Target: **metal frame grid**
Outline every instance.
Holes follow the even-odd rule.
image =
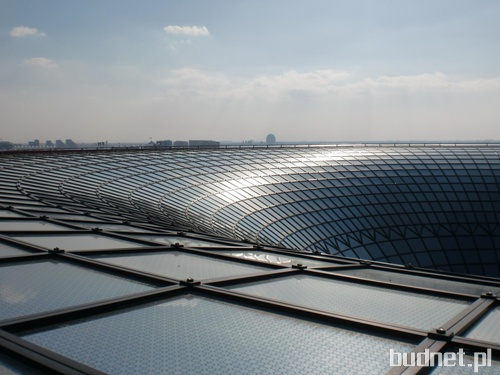
[[[421,352],[426,349],[443,352],[452,351],[458,347],[481,352],[491,348],[496,362],[500,355],[500,342],[488,342],[466,337],[469,330],[500,305],[500,280],[489,277],[447,273],[408,265],[402,266],[339,256],[307,252],[214,236],[198,231],[190,231],[185,223],[167,225],[151,216],[134,216],[124,209],[130,206],[116,207],[124,210],[121,218],[116,210],[108,210],[100,203],[90,210],[87,201],[74,199],[58,201],[64,184],[40,180],[38,194],[47,186],[43,196],[24,190],[26,171],[23,166],[22,171],[9,170],[9,174],[16,175],[20,178],[0,181],[0,245],[25,251],[25,255],[0,256],[0,268],[40,261],[54,261],[154,285],[151,290],[70,306],[29,315],[0,320],[0,347],[6,355],[26,361],[42,372],[59,373],[90,374],[101,373],[95,369],[34,344],[20,337],[21,333],[31,329],[64,324],[83,317],[87,318],[111,311],[120,311],[131,306],[140,306],[153,301],[167,301],[176,296],[188,294],[271,312],[281,315],[319,322],[325,326],[341,327],[375,336],[388,337],[415,345],[414,352]],[[305,276],[324,281],[332,280],[390,291],[399,291],[424,297],[439,297],[468,303],[463,309],[445,322],[429,330],[394,324],[284,301],[279,298],[267,298],[226,288],[256,282],[266,283],[295,276]],[[197,279],[196,275],[180,279],[101,261],[99,256],[110,255],[137,256],[147,254],[170,254],[174,253],[258,267],[259,271],[243,275],[237,273],[229,276]],[[128,242],[137,245],[132,247],[101,248],[66,250],[62,247],[50,248],[26,242],[23,238],[33,235],[52,237],[89,235]],[[397,283],[348,274],[349,270],[371,269],[386,273],[395,273],[439,282],[456,283],[456,287],[448,288],[421,286],[409,283]],[[2,231],[2,223],[26,222],[56,224],[68,230],[20,231]],[[409,366],[389,369],[390,374],[407,374],[426,373],[427,367]],[[240,257],[226,254],[230,252],[269,254],[268,258]],[[162,236],[173,240],[170,246],[138,237]],[[19,154],[16,161],[9,160],[15,167],[23,163],[28,170],[30,164]],[[466,292],[460,287],[465,284],[475,286],[480,292],[476,293]],[[188,246],[189,241],[204,241],[214,246]],[[331,263],[330,265],[306,266],[307,261]],[[121,230],[102,230],[107,226],[120,225]],[[99,160],[99,155],[75,155],[81,157]],[[273,262],[280,257],[294,262]],[[50,190],[56,187],[61,190],[56,190],[52,199]],[[441,311],[431,311],[429,315],[439,315]],[[155,165],[154,154],[150,165]],[[38,174],[38,168],[33,168],[33,173]]]
[[[21,191],[23,201],[32,198],[40,203],[48,203],[99,215],[106,211],[106,218],[135,220],[172,225],[183,229],[273,245],[401,264],[411,264],[459,273],[479,274],[497,277],[500,273],[500,260],[496,249],[500,247],[500,163],[497,145],[481,146],[458,145],[454,146],[344,147],[292,147],[256,149],[220,149],[202,150],[79,152],[20,155],[4,155],[1,177],[16,181],[13,193],[5,192],[5,205],[20,197],[11,195]]]

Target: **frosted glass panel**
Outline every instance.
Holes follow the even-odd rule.
[[[23,215],[13,212],[5,210],[0,210],[0,217],[25,217],[27,216]]]
[[[0,374],[5,375],[43,375],[47,373],[29,365],[26,361],[18,358],[6,353],[0,352]]]
[[[89,221],[92,222],[98,221],[102,221],[102,219],[98,218],[94,218],[89,216],[83,215],[62,214],[49,212],[37,212],[36,214],[40,216],[44,215],[52,219],[75,220]]]
[[[147,232],[150,230],[146,229],[138,228],[127,225],[115,224],[110,224],[95,222],[97,223],[91,222],[92,223],[84,222],[69,222],[70,224],[79,226],[88,229],[92,229],[97,227],[103,230],[110,231],[115,231],[138,232]]]
[[[233,286],[227,288],[241,292],[296,304],[304,305],[312,308],[383,322],[413,327],[428,330],[437,327],[453,317],[465,308],[468,304],[462,301],[395,290],[303,275],[288,277]]]
[[[491,342],[495,343],[500,344],[500,307],[496,307],[496,308],[483,317],[481,319],[465,336],[469,338]]]
[[[59,231],[72,230],[68,228],[63,226],[62,226],[42,221],[23,221],[17,220],[19,221],[0,221],[0,231]]]
[[[113,264],[123,266],[164,276],[176,279],[186,279],[191,277],[197,280],[212,278],[224,277],[257,273],[270,270],[266,268],[234,262],[173,251],[158,253],[159,252],[137,255],[107,255],[95,256],[93,258]]]
[[[138,243],[131,242],[99,235],[89,233],[87,234],[57,235],[53,234],[47,236],[39,235],[25,235],[21,236],[17,235],[11,237],[27,243],[52,249],[56,247],[66,250],[106,249],[125,248],[139,247],[144,246]]]
[[[189,238],[181,236],[135,236],[136,238],[161,244],[169,244],[167,245],[178,243],[183,245],[187,247],[227,247],[227,245],[201,240]]]
[[[382,374],[389,369],[389,348],[404,352],[413,349],[412,345],[388,339],[346,330],[200,297],[180,296],[162,302],[158,302],[79,320],[61,327],[55,326],[39,331],[23,333],[23,338],[109,374],[281,374]]]
[[[0,243],[0,257],[9,256],[15,256],[33,254],[34,252],[22,250],[22,249],[2,243]]]
[[[260,262],[273,264],[290,266],[296,264],[302,264],[309,267],[326,266],[335,266],[335,263],[333,263],[317,260],[301,257],[294,255],[287,255],[276,253],[261,251],[225,250],[220,251],[215,251],[218,253],[232,256],[238,258],[247,259]]]
[[[483,366],[479,367],[477,372],[474,371],[474,357],[471,355],[464,355],[463,360],[464,366],[458,366],[458,356],[456,361],[456,365],[452,367],[438,366],[431,370],[430,374],[435,375],[470,375],[474,374],[489,375],[496,375],[500,374],[500,361],[491,359],[491,366],[487,366],[487,361]],[[482,360],[478,356],[478,364],[483,364]],[[478,352],[482,352],[479,349]]]
[[[332,272],[365,278],[419,287],[469,294],[480,295],[485,292],[500,290],[500,287],[467,283],[413,275],[369,268],[362,269],[352,269],[336,270]]]
[[[0,320],[38,313],[71,306],[153,289],[151,285],[100,272],[59,261],[53,260],[49,261],[39,261],[10,264],[4,264],[0,266]]]

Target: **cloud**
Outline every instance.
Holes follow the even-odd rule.
[[[39,31],[35,28],[31,28],[23,26],[18,26],[11,29],[10,33],[11,37],[18,37],[16,38],[25,37],[43,37],[47,35],[43,32]]]
[[[178,35],[197,36],[207,36],[211,34],[209,32],[206,26],[186,26],[170,25],[165,27],[164,26],[164,31],[168,34]]]
[[[218,72],[207,72],[194,69],[186,68],[171,71],[168,77],[160,81],[167,89],[167,93],[174,97],[190,96],[231,99],[241,99],[290,100],[307,97],[325,99],[348,99],[362,97],[427,94],[476,93],[500,92],[500,77],[486,79],[466,80],[453,80],[441,72],[399,76],[383,76],[371,78],[356,79],[350,72],[331,70],[314,70],[303,72],[290,70],[274,75],[266,75],[244,78],[234,77]]]
[[[24,64],[28,66],[35,66],[45,68],[56,68],[57,66],[52,60],[41,57],[36,57],[34,58],[26,59],[24,60]]]

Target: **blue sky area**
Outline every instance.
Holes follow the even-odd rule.
[[[500,140],[500,2],[491,0],[450,0],[306,1],[228,1],[139,1],[0,0],[0,139],[20,142],[35,139],[71,139],[84,142],[205,139],[262,141],[269,132],[282,141],[463,140]]]

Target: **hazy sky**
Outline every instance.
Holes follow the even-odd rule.
[[[290,0],[158,0],[154,1],[68,0],[0,0],[0,139],[19,142],[37,138],[42,141],[71,138],[76,141],[144,141],[166,139],[264,140],[269,132],[284,141],[305,140],[453,140],[500,139],[500,0],[378,0],[374,1]]]

